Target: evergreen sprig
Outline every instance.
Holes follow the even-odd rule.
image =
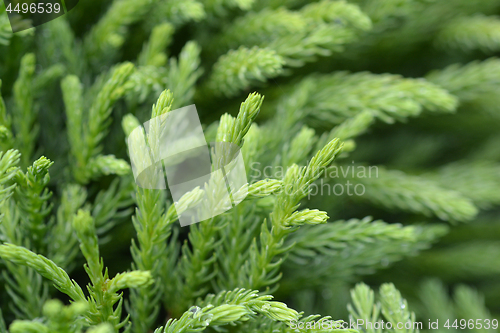
[[[133,64],[125,63],[113,69],[108,80],[102,84],[101,90],[95,97],[88,111],[88,116],[84,117],[83,91],[79,79],[75,76],[69,76],[62,82],[63,93],[69,129],[69,138],[72,155],[73,175],[78,182],[86,183],[91,179],[104,174],[128,174],[128,166],[113,156],[100,156],[102,149],[101,143],[110,124],[110,117],[113,104],[125,94],[125,88],[127,80],[134,70]]]
[[[46,245],[44,239],[46,232],[45,218],[51,211],[52,207],[48,201],[52,195],[50,191],[46,188],[50,180],[48,169],[52,166],[53,162],[42,156],[29,167],[26,174],[18,170],[15,180],[17,184],[14,199],[16,201],[23,224],[30,236],[31,246],[35,249],[45,248]]]
[[[81,288],[72,280],[69,277],[65,271],[50,260],[40,255],[34,253],[21,246],[17,246],[12,244],[0,245],[0,257],[5,260],[12,262],[18,265],[24,265],[33,268],[39,274],[53,282],[55,287],[72,298],[74,301],[85,301],[85,297]]]
[[[442,188],[437,184],[430,180],[418,176],[408,175],[400,171],[386,170],[379,168],[376,177],[357,178],[357,177],[351,178],[355,181],[364,184],[366,191],[365,195],[359,197],[359,199],[373,202],[391,209],[398,209],[409,211],[418,212],[428,216],[432,214],[446,221],[467,221],[473,219],[476,215],[478,211],[471,200],[458,192]]]
[[[402,297],[400,293],[393,284],[383,284],[380,288],[379,302],[375,302],[374,292],[366,284],[360,283],[351,291],[351,295],[354,305],[348,304],[349,311],[354,321],[362,323],[362,330],[372,333],[389,331],[393,329],[383,330],[379,324],[378,328],[373,323],[380,322],[382,316],[390,323],[394,330],[411,333],[420,331],[416,319],[415,313],[409,311],[407,301]],[[410,329],[406,326],[401,327],[400,323],[406,324],[410,322]]]
[[[16,107],[16,111],[13,115],[12,120],[15,133],[15,146],[21,150],[22,155],[22,164],[27,167],[29,160],[34,152],[34,145],[38,130],[35,124],[36,118],[36,114],[34,103],[33,79],[35,71],[35,66],[36,58],[34,54],[26,54],[21,61],[21,66],[18,78],[14,86],[14,98]]]
[[[209,84],[212,90],[222,93],[228,96],[232,96],[243,90],[247,89],[258,81],[263,82],[280,74],[284,63],[282,57],[272,50],[255,47],[249,49],[241,46],[238,50],[231,50],[226,55],[222,56],[214,66],[213,72]]]
[[[300,202],[310,191],[309,185],[321,176],[325,169],[342,149],[342,143],[338,140],[333,140],[313,157],[306,167],[299,168],[296,164],[289,168],[283,180],[282,190],[278,195],[273,210],[270,215],[271,229],[269,230],[266,222],[262,223],[260,237],[260,247],[255,239],[251,244],[249,258],[240,274],[241,283],[253,288],[270,287],[280,279],[279,268],[283,259],[278,256],[291,248],[284,246],[285,236],[303,224],[312,224],[325,223],[328,218],[325,212],[308,210],[296,211]]]
[[[461,17],[451,22],[441,30],[436,39],[437,44],[450,49],[461,49],[465,51],[469,51],[477,49],[484,51],[482,52],[490,53],[498,50],[500,42],[500,37],[498,34],[498,29],[500,26],[500,22],[498,17],[490,17],[482,15],[478,15],[470,17]]]
[[[4,153],[3,151],[0,155],[0,182],[1,186],[0,195],[0,203],[2,203],[6,200],[11,196],[16,185],[14,184],[9,184],[9,181],[15,177],[17,173],[17,166],[20,160],[20,153],[16,150],[9,150]]]

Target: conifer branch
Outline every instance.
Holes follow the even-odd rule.
[[[375,303],[374,293],[368,286],[363,283],[358,283],[355,288],[351,290],[351,297],[353,301],[353,305],[349,304],[348,309],[354,321],[363,320],[363,327],[367,332],[372,333],[381,332],[382,328],[374,328],[374,326],[366,323],[372,323],[379,322],[382,315],[393,327],[397,327],[397,323],[405,323],[409,322],[412,324],[410,328],[404,327],[398,330],[405,333],[419,332],[418,328],[415,329],[415,314],[408,309],[407,301],[403,299],[400,293],[393,284],[383,284],[380,289],[379,301]]]
[[[498,17],[479,15],[468,17],[461,17],[454,20],[449,23],[441,30],[436,38],[436,44],[444,48],[455,49],[460,49],[464,51],[470,51],[478,49],[486,53],[496,52],[500,47],[500,36],[498,32],[500,27],[500,21]]]
[[[4,14],[6,13],[4,4],[0,7],[0,45],[8,45],[10,44],[10,40],[13,34],[12,31],[9,21],[8,16]]]
[[[9,181],[15,177],[17,173],[17,166],[20,160],[20,153],[16,150],[8,150],[8,151],[0,153],[0,205],[11,196],[16,185],[14,184],[9,184]]]
[[[217,295],[210,295],[201,303],[202,307],[194,306],[187,311],[178,319],[170,319],[165,326],[157,329],[154,333],[179,332],[187,332],[202,329],[208,326],[221,326],[229,324],[237,324],[248,320],[257,313],[276,321],[289,321],[299,319],[299,314],[294,310],[289,308],[284,304],[279,302],[269,301],[273,296],[258,296],[258,292],[249,290],[239,289],[229,292],[222,292]]]
[[[13,198],[16,202],[17,208],[20,214],[21,220],[24,225],[25,230],[29,235],[29,239],[34,250],[39,250],[47,248],[44,238],[47,231],[47,227],[44,220],[47,215],[51,212],[52,206],[48,201],[53,194],[46,188],[50,180],[48,169],[52,166],[53,162],[42,156],[42,157],[33,163],[33,166],[29,167],[26,174],[18,170],[15,180],[18,185]]]
[[[170,226],[176,220],[165,213],[164,196],[161,191],[154,189],[144,189],[137,187],[136,192],[136,199],[138,207],[132,219],[134,227],[137,233],[137,241],[132,241],[131,251],[134,262],[131,267],[143,271],[150,271],[154,282],[151,286],[139,289],[132,290],[130,300],[126,307],[132,318],[134,332],[144,332],[151,329],[158,316],[160,302],[163,297],[162,281],[160,279],[168,264],[161,264],[161,260],[175,260],[169,256],[166,240],[170,237]],[[173,102],[173,94],[169,91],[164,91],[158,99],[157,103],[153,106],[151,117],[153,119],[169,112]],[[158,150],[159,139],[157,135],[159,128],[150,128],[147,140],[150,144],[150,149],[155,152]]]
[[[173,93],[175,98],[173,106],[175,108],[186,106],[191,102],[195,93],[195,84],[203,72],[202,68],[200,68],[200,57],[201,49],[197,43],[192,41],[186,43],[179,55],[178,59],[170,59],[168,76],[167,80],[168,86]]]
[[[214,252],[219,242],[215,241],[214,237],[219,229],[224,225],[225,221],[220,218],[216,217],[207,221],[191,226],[189,238],[192,247],[192,251],[185,243],[182,249],[182,257],[178,266],[183,278],[179,284],[181,291],[180,299],[184,302],[177,305],[176,311],[184,311],[187,304],[188,304],[198,297],[202,296],[204,291],[206,291],[206,283],[217,274],[213,266],[216,258]],[[238,145],[242,145],[245,136],[249,130],[252,122],[258,114],[264,97],[256,93],[249,95],[245,102],[241,103],[240,110],[236,119],[227,116],[222,118],[218,131],[216,140],[219,142],[229,142]],[[221,185],[212,181],[212,188],[204,189],[207,191],[220,191]]]
[[[138,57],[138,66],[149,66],[160,67],[164,66],[167,62],[167,56],[165,50],[170,44],[172,40],[172,34],[174,33],[174,29],[172,25],[168,23],[163,23],[153,28],[149,41],[144,45],[142,50]]]
[[[87,64],[83,61],[79,61],[83,55],[83,52],[81,43],[76,37],[66,17],[61,17],[60,19],[47,22],[45,32],[42,37],[43,43],[48,46],[42,49],[43,54],[41,61],[42,60],[47,63],[62,66],[64,66],[65,71],[64,72],[80,76],[84,74],[83,72]]]
[[[82,289],[72,280],[69,277],[65,271],[50,260],[40,255],[34,253],[21,246],[18,246],[10,244],[0,245],[0,257],[3,259],[18,265],[22,265],[33,268],[37,273],[52,281],[57,289],[66,294],[75,301],[86,301]]]
[[[352,178],[350,174],[348,177],[365,186],[366,191],[365,195],[358,197],[362,200],[366,200],[391,209],[398,209],[422,214],[428,216],[434,215],[443,220],[453,222],[459,221],[463,222],[468,221],[474,218],[478,211],[470,199],[458,192],[442,188],[434,182],[418,176],[408,175],[400,171],[378,168],[378,173],[376,177]]]
[[[116,275],[113,279],[109,279],[107,269],[103,272],[104,266],[102,258],[100,258],[99,249],[94,222],[89,212],[80,210],[74,219],[73,224],[80,242],[80,248],[87,262],[84,267],[90,279],[91,284],[88,288],[90,294],[89,305],[89,312],[88,317],[91,323],[109,322],[117,330],[125,325],[128,318],[121,322],[122,302],[122,294],[116,294],[119,290],[127,288],[134,288],[146,286],[152,282],[150,272],[146,271],[135,271]],[[113,306],[118,302],[116,308]]]
[[[461,103],[461,108],[467,110],[476,110],[482,112],[486,111],[491,115],[497,117],[499,113],[497,108],[498,102],[498,98],[496,92],[500,84],[497,74],[500,72],[500,60],[495,58],[490,58],[482,62],[476,61],[471,62],[465,65],[455,64],[449,66],[444,69],[432,71],[426,76],[426,79],[442,87],[459,98]]]
[[[72,222],[78,211],[84,204],[87,198],[87,194],[84,188],[76,184],[66,185],[63,191],[60,204],[57,210],[56,224],[50,232],[50,241],[47,248],[48,257],[69,273],[75,268],[75,259],[79,253],[78,240],[74,233],[72,226]]]
[[[240,276],[240,284],[258,288],[269,287],[277,282],[282,277],[278,272],[283,259],[277,256],[289,250],[290,246],[284,246],[285,237],[303,224],[312,224],[325,223],[328,217],[325,212],[304,210],[296,212],[300,202],[310,191],[309,186],[323,174],[324,168],[331,163],[343,147],[337,138],[328,144],[312,158],[306,167],[299,168],[296,164],[288,169],[283,180],[282,191],[278,195],[272,213],[270,214],[271,230],[269,230],[266,221],[262,225],[260,236],[260,247],[254,239],[250,248],[249,260],[245,265]]]
[[[408,256],[412,256],[425,249],[448,232],[448,228],[442,225],[424,226],[410,226],[404,227],[397,224],[390,224],[380,221],[373,221],[371,217],[367,217],[361,220],[353,219],[346,221],[338,221],[321,225],[304,227],[300,233],[293,234],[284,245],[294,244],[289,256],[285,262],[283,269],[287,278],[283,281],[283,288],[287,290],[290,281],[300,281],[309,285],[323,287],[339,280],[349,280],[356,275],[369,274],[379,267],[386,267]],[[310,277],[303,267],[308,267],[316,272],[315,277]],[[334,263],[331,258],[337,258]]]
[[[114,0],[105,14],[86,36],[84,42],[84,48],[89,59],[90,64],[95,68],[99,65],[112,61],[117,51],[125,41],[127,27],[142,18],[148,11],[154,3],[152,0],[146,0],[136,1],[128,0],[122,1]]]
[[[34,54],[26,54],[22,59],[19,74],[14,86],[14,95],[16,110],[12,117],[15,134],[15,146],[21,151],[21,165],[25,166],[29,165],[32,156],[35,148],[35,140],[39,130],[35,124],[37,114],[35,110],[34,101],[34,89],[32,80],[35,72],[36,58]]]
[[[367,110],[375,117],[387,123],[392,123],[396,120],[403,120],[408,117],[418,116],[424,109],[437,112],[453,112],[457,106],[457,99],[438,86],[420,79],[406,79],[399,76],[386,74],[379,75],[368,73],[358,73],[354,74],[342,73],[326,76],[318,77],[314,80],[316,87],[324,87],[316,90],[309,97],[309,102],[307,108],[310,114],[317,116],[320,121],[325,121],[333,124],[337,124],[346,119],[354,116],[360,112]]]
[[[176,27],[178,27],[190,21],[199,22],[206,18],[206,13],[204,4],[197,0],[174,0],[166,2],[157,2],[151,12],[151,19],[154,24],[158,24],[165,21],[172,24]]]
[[[244,11],[250,10],[256,0],[203,0],[201,2],[208,13],[218,16],[223,16],[227,14],[231,9],[238,8]]]
[[[13,146],[13,135],[11,129],[11,117],[7,113],[7,112],[4,100],[0,92],[0,145],[3,151],[7,150]],[[0,79],[0,90],[2,87],[2,82]]]
[[[444,188],[456,191],[466,197],[471,199],[477,207],[485,209],[489,208],[500,203],[499,195],[497,190],[500,179],[500,166],[494,163],[480,162],[474,163],[456,163],[444,166],[432,173],[422,175],[434,181]]]
[[[105,174],[116,173],[121,175],[128,173],[128,166],[122,161],[116,159],[112,156],[99,156],[102,150],[101,143],[106,133],[111,121],[110,117],[113,104],[125,94],[126,82],[134,70],[133,64],[125,63],[113,69],[108,80],[102,83],[102,88],[93,100],[86,118],[83,114],[83,97],[81,84],[76,76],[70,76],[63,80],[63,92],[68,122],[70,143],[73,160],[73,175],[78,182],[85,184],[92,178]]]
[[[277,76],[281,73],[284,62],[281,56],[274,51],[269,49],[263,49],[256,47],[250,49],[241,47],[237,50],[230,50],[227,54],[220,57],[218,61],[214,66],[213,72],[209,82],[210,89],[220,94],[224,94],[227,96],[232,96],[243,90],[248,90],[251,86],[258,82],[265,82],[268,78],[272,78]]]

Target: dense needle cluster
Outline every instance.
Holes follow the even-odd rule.
[[[341,324],[350,320],[398,322],[421,321],[426,332],[428,320],[496,318],[489,310],[500,307],[500,223],[498,216],[500,201],[500,108],[500,61],[493,55],[500,50],[499,0],[320,0],[82,0],[70,13],[40,26],[13,35],[2,1],[0,12],[0,333],[42,333],[195,332],[353,332]],[[140,188],[134,181],[126,138],[144,122],[195,102],[207,142],[228,142],[240,147],[249,183],[230,195],[242,203],[227,212],[188,227],[179,227],[178,216],[198,203],[206,190],[218,194],[221,181],[188,192],[174,205],[169,191]],[[359,330],[368,333],[416,332],[420,329]],[[153,150],[154,132],[143,138]],[[494,332],[493,328],[473,328],[472,332]],[[335,327],[321,328],[322,321],[338,323]]]

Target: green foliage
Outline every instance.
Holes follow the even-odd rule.
[[[428,176],[436,181],[443,187],[458,191],[464,196],[469,198],[479,207],[484,208],[488,208],[498,204],[499,200],[497,188],[500,181],[499,165],[495,163],[481,162],[473,162],[475,163],[452,164],[444,166]]]
[[[45,323],[30,321],[22,321],[18,320],[14,321],[10,327],[11,332],[17,332],[21,333],[28,332],[56,332],[60,333],[67,332],[73,332],[78,333],[83,332],[82,328],[84,325],[81,317],[87,309],[87,305],[82,302],[76,302],[68,306],[63,306],[60,300],[52,300],[46,302],[43,308],[43,315],[47,318],[47,322]],[[113,332],[112,327],[108,324],[101,324],[85,331],[89,333],[109,333]]]
[[[108,80],[104,83],[99,84],[101,89],[90,106],[88,112],[88,116],[84,117],[83,110],[83,93],[77,77],[71,76],[66,78],[62,84],[68,122],[71,148],[73,161],[73,173],[76,180],[84,184],[90,179],[105,174],[127,174],[128,166],[112,156],[103,156],[98,154],[102,151],[101,142],[110,123],[110,116],[113,104],[125,93],[125,84],[134,69],[132,63],[125,63],[112,70]]]
[[[302,281],[308,285],[325,286],[337,280],[351,280],[358,274],[366,274],[375,268],[387,266],[391,263],[398,261],[404,256],[408,256],[428,247],[437,239],[447,232],[447,228],[440,226],[406,226],[390,224],[367,217],[362,220],[337,221],[318,226],[304,228],[305,230],[292,236],[290,242],[294,244],[290,256],[290,260],[285,263],[286,272],[295,280]],[[314,267],[315,276],[311,277],[304,269],[306,267]],[[329,262],[327,258],[340,258],[333,262]]]
[[[206,17],[205,6],[201,2],[194,0],[180,1],[182,0],[173,0],[175,1],[162,2],[158,2],[156,6],[151,9],[149,14],[152,18],[152,23],[157,24],[161,22],[168,22],[176,26],[179,26],[187,22],[192,21],[198,22]]]
[[[9,17],[4,14],[5,12],[6,14],[5,7],[2,3],[2,5],[0,8],[0,44],[4,45],[8,45],[12,36],[12,32],[10,28],[10,24],[8,18]]]
[[[453,112],[457,106],[457,99],[444,90],[421,79],[406,79],[393,75],[376,75],[369,73],[360,73],[350,74],[341,72],[326,76],[310,78],[316,88],[312,88],[305,108],[313,117],[317,117],[321,121],[336,124],[353,117],[363,111],[370,111],[372,115],[385,122],[392,123],[396,120],[403,120],[408,117],[418,116],[424,110],[443,112]]]
[[[40,255],[38,255],[24,248],[10,244],[5,244],[0,247],[0,256],[5,260],[18,264],[25,265],[32,268],[44,277],[54,282],[55,287],[69,296],[74,300],[81,301],[85,299],[82,289],[73,281],[68,276],[65,271],[46,258]]]
[[[284,61],[275,51],[256,47],[249,49],[241,46],[238,50],[231,50],[226,55],[222,56],[214,66],[213,72],[209,84],[212,90],[221,92],[228,96],[234,95],[240,91],[247,89],[258,81],[265,82],[267,78],[271,78],[280,74]],[[240,65],[245,62],[244,66]]]
[[[167,57],[164,51],[171,41],[172,36],[174,29],[171,24],[167,23],[163,23],[155,27],[152,31],[150,39],[146,45],[145,44],[138,58],[138,64],[142,66],[150,66],[161,67],[165,65],[167,61]]]
[[[176,332],[184,332],[202,329],[210,325],[221,326],[247,321],[252,318],[257,314],[261,315],[273,320],[286,322],[299,319],[299,314],[294,310],[288,308],[285,304],[273,301],[269,301],[273,296],[258,296],[258,292],[249,290],[239,289],[228,292],[223,292],[217,295],[208,295],[206,299],[200,304],[201,308],[197,306],[191,308],[178,319],[171,319],[166,323],[165,327],[161,327],[154,331],[157,333]]]
[[[499,49],[498,0],[320,0],[86,0],[62,17],[19,33],[12,33],[4,4],[0,4],[0,318],[0,333],[51,332],[59,333],[178,332],[345,332],[392,333],[443,332],[446,320],[497,319],[500,302],[500,222],[498,218],[500,195],[499,113],[500,61],[493,56]],[[134,182],[132,166],[160,157],[162,123],[157,121],[140,131],[142,123],[195,103],[207,142],[228,142],[240,148],[248,182],[236,189],[216,172],[203,187],[192,188],[175,203],[169,190],[143,188]],[[201,203],[222,214],[183,228],[176,223],[180,215]],[[344,324],[359,319],[373,323],[423,322],[423,328],[355,328]],[[214,169],[223,169],[231,160],[213,150]],[[445,331],[494,332],[489,328],[450,328]],[[30,21],[14,19],[14,28],[30,27]],[[427,321],[438,320],[439,329],[429,329]],[[226,192],[236,205],[230,208],[224,199]],[[154,183],[162,177],[159,173],[147,181]]]
[[[52,195],[46,187],[50,180],[48,169],[54,163],[42,156],[41,158],[34,162],[33,166],[29,167],[26,175],[19,170],[15,180],[17,184],[14,199],[17,203],[21,218],[26,226],[31,238],[33,247],[38,249],[43,246],[42,242],[46,231],[46,227],[43,222],[44,218],[51,212],[51,205],[49,205],[49,199]]]
[[[196,82],[203,72],[203,70],[199,67],[200,63],[200,48],[196,42],[187,42],[180,53],[178,59],[174,58],[170,60],[168,76],[168,86],[175,91],[175,95],[174,107],[179,107],[188,104],[193,98],[195,91],[195,84]]]
[[[498,98],[495,90],[498,85],[498,77],[496,74],[500,68],[498,59],[494,58],[490,58],[482,62],[477,61],[464,65],[453,64],[442,70],[433,71],[427,75],[427,79],[443,87],[458,97],[462,105],[462,109],[480,112],[487,112],[496,117],[499,115],[497,102]]]
[[[265,9],[256,13],[249,13],[234,22],[223,35],[220,42],[222,48],[234,48],[238,45],[253,46],[253,45],[273,50],[284,59],[286,65],[294,67],[302,66],[307,62],[314,61],[318,55],[325,56],[342,51],[344,45],[355,40],[359,32],[369,30],[371,26],[371,21],[366,15],[362,13],[356,5],[349,4],[343,1],[323,1],[316,3],[312,3],[304,7],[299,11],[291,11],[285,8]]]
[[[85,51],[88,56],[89,62],[94,67],[101,65],[103,60],[109,64],[113,59],[118,49],[122,46],[125,41],[125,33],[128,26],[141,19],[147,12],[150,7],[154,2],[150,0],[134,1],[114,1],[110,8],[106,12],[105,16],[95,25],[86,37],[84,43]]]
[[[7,183],[16,176],[16,172],[17,170],[16,166],[19,162],[20,154],[17,150],[10,150],[0,155],[0,172],[1,176],[0,181],[1,186],[0,197],[0,202],[2,203],[9,198],[12,194],[13,190],[16,186],[13,184],[7,187]]]
[[[420,332],[419,328],[415,326],[416,320],[415,314],[409,310],[407,301],[402,297],[400,293],[393,284],[383,284],[380,288],[379,300],[375,302],[374,292],[366,285],[360,282],[351,292],[351,296],[353,301],[353,305],[349,304],[349,312],[356,322],[363,323],[362,326],[366,332],[374,333],[377,332],[389,332],[394,331],[407,333]],[[393,329],[382,329],[366,323],[371,323],[380,322],[381,316],[386,319],[386,323],[390,323]],[[398,329],[398,324],[411,322],[410,328],[406,328]]]
[[[472,17],[461,17],[451,22],[443,28],[436,39],[436,42],[444,47],[451,49],[461,49],[465,51],[469,51],[478,49],[488,53],[497,51],[499,47],[500,37],[498,34],[498,29],[500,26],[500,22],[497,17],[488,17],[481,15],[477,15]]]
[[[455,288],[452,300],[449,296],[445,286],[438,280],[425,280],[421,286],[421,298],[424,306],[423,310],[425,317],[434,322],[436,319],[444,324],[450,318],[459,318],[467,322],[471,319],[475,322],[476,318],[492,318],[491,314],[484,304],[484,297],[471,287],[464,285],[460,285]],[[471,331],[480,332],[491,332],[495,330],[491,328],[475,327]],[[437,332],[452,331],[457,331],[454,327],[447,328],[443,328],[436,330]],[[454,319],[450,324],[452,327]]]
[[[441,188],[436,184],[422,177],[407,175],[400,171],[394,171],[377,168],[375,177],[371,178],[359,178],[355,177],[352,179],[364,184],[367,192],[365,196],[360,196],[360,200],[367,200],[376,204],[385,206],[392,209],[394,208],[421,213],[428,216],[432,214],[446,221],[465,221],[470,220],[476,216],[477,212],[476,208],[468,197],[457,192]]]
[[[34,110],[33,99],[33,76],[35,69],[35,54],[28,54],[23,57],[18,78],[14,86],[14,98],[16,106],[16,111],[13,115],[13,126],[15,131],[16,141],[15,146],[22,147],[23,164],[27,165],[30,158],[33,153],[34,147],[34,141],[36,137],[38,129],[33,127],[36,119],[36,114]]]

